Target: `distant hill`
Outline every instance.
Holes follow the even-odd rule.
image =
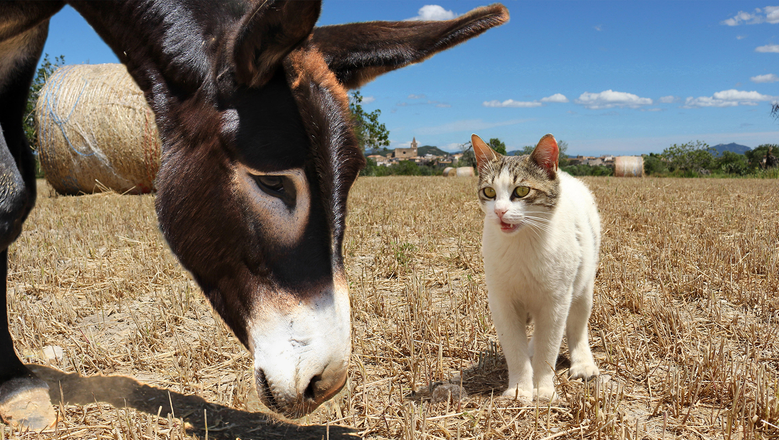
[[[435,146],[426,145],[418,148],[418,152],[419,156],[425,156],[426,154],[430,154],[438,156],[445,156],[450,154],[442,150]]]
[[[719,144],[712,147],[716,151],[714,156],[719,156],[725,151],[730,151],[734,153],[740,154],[744,154],[752,149],[748,147],[743,145],[733,143],[727,144]]]

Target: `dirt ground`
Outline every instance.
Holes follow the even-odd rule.
[[[601,208],[603,242],[589,337],[602,377],[588,384],[566,380],[567,350],[564,344],[557,367],[558,400],[541,406],[500,397],[508,376],[488,310],[480,250],[482,219],[475,193],[475,178],[393,177],[359,179],[352,191],[344,251],[352,299],[353,353],[348,384],[338,396],[307,417],[292,421],[267,413],[258,400],[252,384],[250,356],[212,311],[192,279],[169,252],[157,228],[152,196],[91,195],[75,197],[58,197],[41,181],[38,205],[9,254],[9,315],[17,350],[49,384],[61,420],[54,430],[26,434],[0,424],[0,438],[154,439],[159,438],[403,438],[407,439],[530,438],[548,439],[589,438],[703,439],[779,438],[779,181],[751,179],[586,179]]]

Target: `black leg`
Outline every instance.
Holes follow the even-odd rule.
[[[6,292],[7,278],[7,250],[0,252],[0,357],[0,383],[16,377],[30,377],[31,373],[29,371],[18,358],[15,352],[9,329],[9,324],[7,312],[7,296]]]
[[[34,205],[36,196],[34,168],[34,158],[23,131],[22,124],[29,89],[48,31],[48,18],[63,6],[61,2],[0,2],[0,59],[7,62],[0,62],[0,118],[0,416],[6,423],[26,429],[40,430],[56,423],[56,415],[49,399],[47,383],[34,376],[16,355],[10,332],[7,305],[8,246],[19,236],[24,222]]]

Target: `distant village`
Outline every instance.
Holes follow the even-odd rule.
[[[433,154],[425,154],[420,156],[418,143],[414,136],[408,148],[395,148],[389,155],[372,154],[366,157],[373,160],[377,165],[384,166],[388,166],[399,163],[402,161],[412,161],[419,164],[433,165],[443,167],[456,166],[463,154],[461,153],[437,155]],[[568,157],[568,165],[575,165],[604,166],[614,167],[615,160],[615,156],[610,155],[598,156],[581,156]]]
[[[463,153],[438,155],[430,154],[419,155],[419,148],[418,143],[414,136],[408,148],[395,148],[389,155],[371,154],[366,157],[375,161],[377,165],[384,166],[389,166],[404,161],[413,161],[419,164],[437,165],[443,167],[456,165]]]

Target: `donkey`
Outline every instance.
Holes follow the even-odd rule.
[[[507,21],[509,12],[500,4],[476,9],[453,20],[437,22],[377,22],[315,27],[322,6],[320,1],[289,1],[135,0],[91,2],[74,0],[67,2],[81,14],[125,64],[155,113],[164,149],[157,179],[156,209],[162,233],[183,266],[189,270],[216,311],[253,356],[256,388],[265,406],[292,418],[303,416],[337,393],[345,383],[350,352],[350,307],[342,255],[348,192],[365,162],[352,128],[346,90],[362,86],[379,75],[425,59]],[[17,238],[35,200],[34,161],[21,125],[28,90],[47,35],[49,18],[64,6],[64,1],[5,1],[0,4],[0,210],[0,265],[2,282],[0,336],[0,414],[6,420],[32,427],[44,427],[54,422],[45,382],[35,377],[15,354],[6,316],[7,247]]]

